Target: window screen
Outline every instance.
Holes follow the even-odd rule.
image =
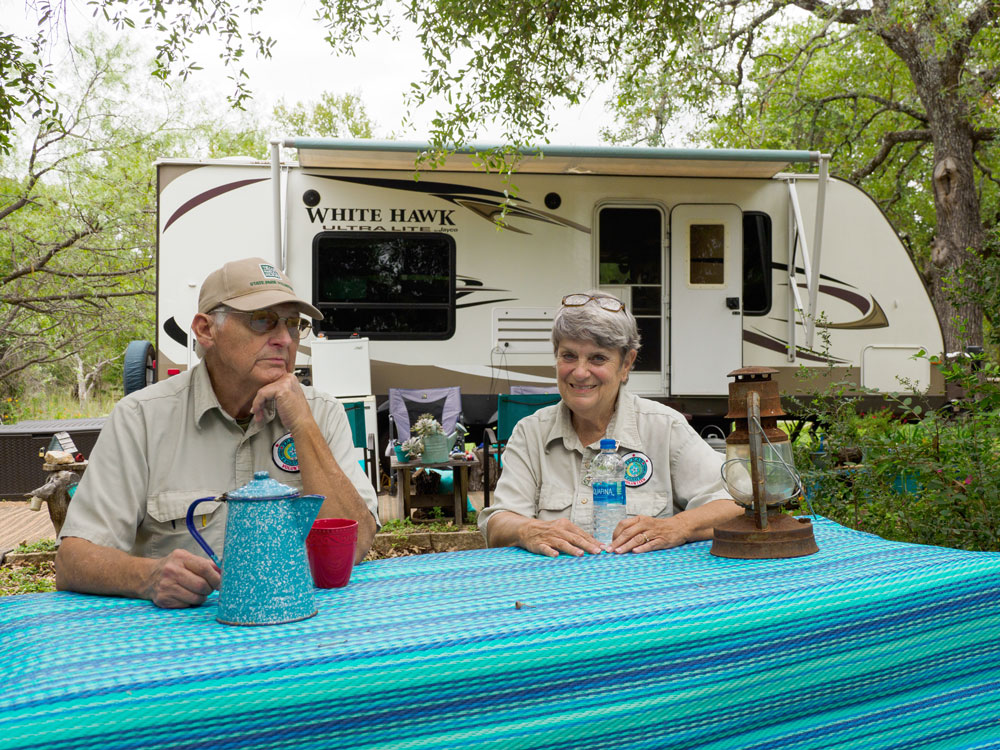
[[[350,232],[318,234],[313,241],[313,303],[325,314],[320,328],[329,336],[348,336],[356,333],[374,339],[447,339],[453,334],[455,326],[455,245],[452,236],[434,233],[404,234]]]

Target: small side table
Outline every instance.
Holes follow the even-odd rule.
[[[390,468],[398,472],[397,491],[403,510],[403,518],[410,518],[411,508],[422,508],[445,507],[450,499],[454,505],[454,516],[456,525],[465,523],[469,481],[469,468],[477,462],[460,459],[453,459],[445,462],[428,464],[417,462],[399,462],[393,455]],[[412,479],[411,475],[413,471],[420,468],[433,468],[438,469],[451,468],[453,477],[453,491],[451,497],[446,493],[428,494],[411,496]]]

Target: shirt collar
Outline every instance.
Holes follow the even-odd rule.
[[[636,416],[636,396],[626,391],[625,387],[620,387],[615,410],[608,427],[608,436],[618,441],[619,446],[630,450],[643,452],[642,442],[638,432]],[[558,405],[558,413],[545,439],[546,451],[552,442],[561,440],[567,449],[583,452],[585,447],[581,443],[572,425],[571,412],[564,402],[560,401]]]
[[[201,427],[204,416],[212,410],[217,410],[219,416],[225,420],[236,424],[234,418],[222,409],[213,388],[207,367],[202,359],[192,368],[191,381],[196,424]],[[272,403],[268,403],[265,408],[263,423],[252,422],[246,432],[248,436],[257,431],[255,425],[268,423],[277,415]]]

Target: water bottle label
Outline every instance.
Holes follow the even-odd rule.
[[[593,489],[593,501],[596,503],[625,503],[623,488],[620,483],[596,482],[592,485]]]

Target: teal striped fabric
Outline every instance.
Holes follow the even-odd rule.
[[[750,749],[763,748],[1000,748],[1000,555],[893,543],[820,519],[815,523],[819,554],[783,561],[737,561],[710,556],[708,542],[651,554],[548,559],[514,549],[473,551],[392,559],[360,565],[346,590],[317,591],[318,617],[273,627],[232,627],[216,623],[214,597],[200,609],[167,612],[145,602],[59,593],[0,598],[0,748],[64,748],[649,748]]]

